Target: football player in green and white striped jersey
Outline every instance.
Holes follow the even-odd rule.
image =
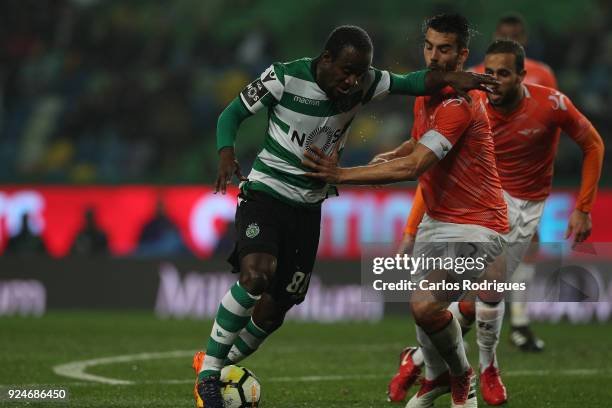
[[[389,94],[404,95],[421,95],[433,93],[449,84],[464,96],[470,89],[483,89],[496,82],[490,77],[471,73],[434,71],[426,70],[400,75],[371,67],[373,48],[369,35],[356,25],[335,28],[328,38],[322,53],[317,58],[304,58],[285,63],[274,63],[240,93],[220,115],[217,130],[217,147],[221,160],[215,190],[225,193],[227,184],[235,174],[241,180],[236,222],[238,236],[235,250],[229,260],[240,275],[238,280],[222,299],[208,343],[205,358],[201,352],[194,359],[194,367],[198,375],[195,390],[197,404],[209,408],[222,407],[218,383],[220,370],[224,365],[236,363],[256,350],[266,337],[281,325],[287,311],[304,299],[315,260],[319,236],[321,203],[329,195],[335,193],[335,189],[324,182],[304,176],[308,170],[301,164],[305,154],[313,145],[325,152],[342,151],[351,124],[358,111],[369,102]],[[234,152],[234,141],[241,122],[264,108],[269,116],[265,142],[247,179],[241,176]]]

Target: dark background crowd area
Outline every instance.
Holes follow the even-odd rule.
[[[469,18],[478,32],[472,41],[470,65],[479,64],[499,17],[510,10],[522,13],[529,25],[528,56],[548,63],[556,73],[560,88],[588,116],[605,139],[612,128],[612,7],[609,2],[590,0],[580,2],[516,1],[511,6],[502,1],[414,2],[390,2],[308,1],[304,2],[191,0],[163,1],[29,0],[4,0],[0,8],[0,182],[6,184],[29,183],[172,183],[213,183],[216,171],[215,129],[218,115],[242,88],[273,62],[318,55],[328,33],[337,25],[349,23],[361,25],[371,34],[375,47],[375,66],[401,73],[422,68],[421,21],[439,11],[460,11]],[[355,120],[343,160],[345,164],[361,164],[378,152],[396,146],[408,136],[411,123],[411,98],[393,97],[372,104]],[[581,152],[568,138],[564,138],[557,158],[555,186],[576,187],[580,178]],[[237,142],[239,158],[247,169],[261,145],[266,127],[266,114],[260,114],[244,122]],[[602,185],[610,185],[610,163],[605,163]]]

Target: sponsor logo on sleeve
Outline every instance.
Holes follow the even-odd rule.
[[[257,79],[245,87],[241,93],[244,102],[250,107],[252,107],[262,98],[269,92],[267,88],[263,86],[261,79]]]

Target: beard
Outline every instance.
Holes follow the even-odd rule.
[[[488,97],[489,103],[493,105],[502,107],[506,106],[511,105],[515,102],[518,97],[519,93],[519,89],[510,89],[505,95],[501,95],[497,100],[491,99],[491,95],[487,95]]]
[[[428,68],[432,70],[438,71],[442,71],[447,72],[456,71],[459,64],[458,59],[454,59],[456,60],[448,62],[445,64],[441,64],[434,62],[430,62],[427,67]]]

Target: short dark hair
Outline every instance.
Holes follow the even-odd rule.
[[[429,28],[439,32],[456,34],[459,49],[467,48],[474,31],[465,17],[457,13],[443,13],[434,16],[426,20],[423,25],[423,34],[425,34]]]
[[[493,54],[497,54],[504,53],[513,54],[515,57],[515,63],[517,72],[522,72],[524,69],[525,57],[525,53],[524,49],[522,45],[516,41],[508,39],[498,39],[493,42],[487,49],[485,55]]]
[[[498,27],[503,24],[516,25],[520,25],[525,32],[527,27],[526,22],[524,18],[521,14],[514,12],[511,13],[508,13],[502,16],[498,21],[497,27]]]
[[[344,25],[335,28],[330,34],[325,43],[325,48],[331,55],[335,59],[345,47],[353,47],[358,51],[365,53],[372,53],[373,49],[372,41],[368,33],[363,28],[352,25]]]

